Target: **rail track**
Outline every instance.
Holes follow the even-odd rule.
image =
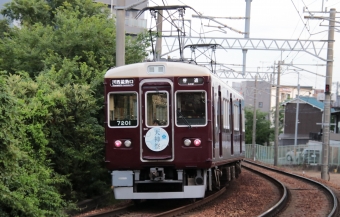
[[[177,202],[179,201],[171,200],[175,203],[169,205],[169,200],[157,200],[156,203],[160,205],[155,210],[155,206],[150,205],[151,201],[144,201],[136,205],[131,204],[115,209],[105,211],[89,215],[86,215],[86,217],[109,217],[116,216],[114,217],[121,216],[139,216],[144,215],[156,217],[178,216],[191,210],[204,205],[210,202],[225,192],[226,188],[225,187],[220,189],[220,190],[201,200],[195,200],[194,202],[189,200],[180,200],[183,202]],[[163,208],[159,207],[163,204]]]
[[[254,162],[245,160],[243,164],[244,167],[251,168],[256,171],[270,176],[274,178],[283,184],[287,190],[286,198],[282,198],[278,204],[265,212],[260,216],[274,216],[268,212],[271,210],[275,210],[276,216],[292,216],[294,213],[294,216],[315,216],[326,216],[331,217],[339,215],[338,211],[338,201],[333,191],[323,184],[308,178],[266,166],[254,163]]]
[[[330,216],[338,216],[338,202],[336,197],[332,191],[326,186],[309,178],[289,173],[269,167],[258,164],[251,161],[244,161],[242,165],[244,169],[256,174],[267,180],[276,187],[275,194],[279,194],[274,201],[263,210],[261,214],[257,214],[257,216]],[[125,206],[117,209],[94,214],[87,216],[106,216],[151,216],[155,217],[166,216],[195,216],[198,210],[204,210],[223,198],[217,199],[221,195],[229,192],[225,187],[220,190],[205,198],[191,203],[187,200],[183,203],[179,203],[175,199],[170,202],[166,200],[144,201],[138,205],[128,204]],[[255,205],[249,203],[249,207]],[[175,203],[169,206],[173,202]],[[235,184],[240,184],[236,182]]]
[[[286,205],[288,201],[288,191],[285,185],[283,184],[278,180],[264,173],[262,173],[258,171],[253,168],[242,165],[242,166],[253,173],[255,173],[263,177],[273,183],[278,189],[278,190],[280,193],[279,201],[274,205],[267,210],[266,210],[260,215],[258,216],[274,216],[278,214]]]
[[[132,205],[113,210],[86,216],[140,216],[151,216],[155,217],[173,216],[195,216],[195,211],[205,209],[205,207],[211,206],[210,202],[215,203],[217,198],[223,194],[228,193],[228,187],[221,188],[222,189],[203,199],[195,201],[194,203],[188,203],[184,205],[177,203],[175,208],[165,208],[169,210],[163,211],[155,210],[155,206],[150,206],[149,201],[142,203],[137,206]],[[280,198],[286,198],[287,192],[285,187],[279,182],[267,175],[260,173],[249,168],[248,170],[259,175],[275,185],[278,190],[277,192],[280,192]],[[267,210],[265,212],[263,216],[268,216],[276,214],[277,212],[284,203],[277,202],[274,206]],[[170,203],[166,200],[158,200],[157,203],[161,206]],[[233,184],[238,184],[237,182]]]

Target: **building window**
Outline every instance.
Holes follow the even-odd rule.
[[[263,102],[259,102],[258,105],[259,108],[263,108]]]

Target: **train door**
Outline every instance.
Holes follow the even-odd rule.
[[[173,132],[173,123],[172,118],[173,114],[172,110],[173,92],[173,83],[167,79],[147,79],[140,83],[141,99],[141,142],[140,153],[142,161],[164,160],[168,161],[174,159]]]

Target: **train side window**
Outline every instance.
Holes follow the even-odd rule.
[[[153,126],[167,126],[168,124],[168,93],[165,91],[151,92],[151,91],[146,93],[146,121],[147,119],[146,125],[150,127]]]
[[[242,123],[242,131],[245,132],[245,119],[244,108],[242,108],[242,121],[241,119]]]
[[[239,113],[238,106],[236,105],[234,105],[234,130],[239,130]]]
[[[215,103],[214,107],[215,111],[215,124],[218,130],[219,128],[219,106],[218,99],[218,95],[219,94],[215,93],[215,98],[214,103],[215,101],[214,105]]]
[[[178,91],[176,94],[176,106],[177,110],[176,115],[176,124],[179,125],[183,126],[194,125],[206,125],[207,122],[206,117],[206,92],[204,91]]]
[[[137,109],[138,111],[137,94],[138,93],[132,92],[121,92],[117,93],[109,93],[109,98],[108,96],[109,101],[108,108],[109,126],[114,127],[132,127],[137,126],[138,122],[137,123],[138,116]]]
[[[224,101],[225,106],[224,113],[225,111],[224,118],[224,127],[225,129],[229,129],[230,128],[229,117],[230,114],[229,113],[230,108],[229,107],[229,102],[226,98]]]

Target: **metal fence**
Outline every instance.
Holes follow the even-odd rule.
[[[316,145],[308,145],[301,145],[293,146],[295,145],[285,146],[279,146],[278,149],[278,162],[277,160],[278,165],[303,165],[301,164],[310,165],[321,165],[322,159],[322,144]],[[255,160],[268,164],[274,164],[274,146],[264,146],[255,144]],[[331,144],[329,151],[329,166],[336,167],[340,166],[340,146],[335,146]],[[253,144],[246,144],[246,148],[245,157],[253,160]]]

